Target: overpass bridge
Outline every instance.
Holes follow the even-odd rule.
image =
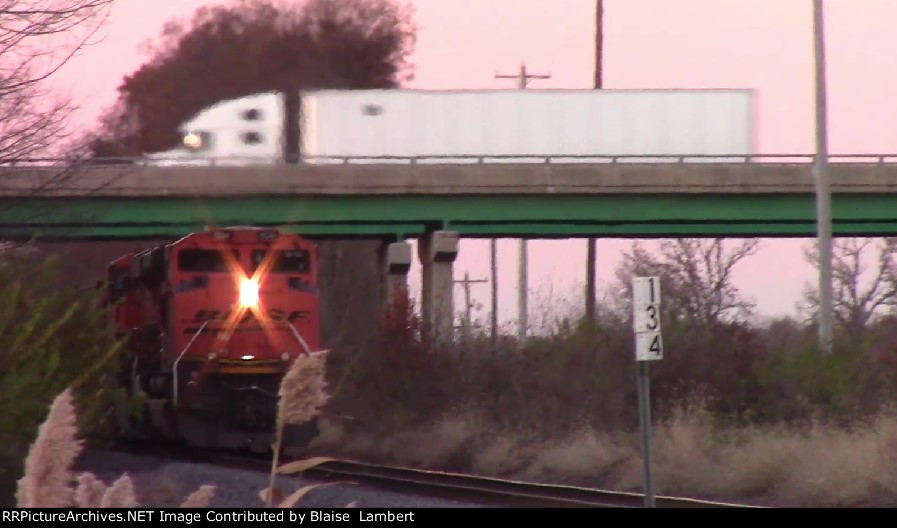
[[[532,160],[470,158],[458,161],[446,157],[429,163],[410,158],[347,160],[333,164],[162,166],[113,164],[104,159],[76,165],[0,165],[0,236],[18,238],[37,236],[56,239],[177,237],[211,224],[276,226],[315,237],[342,238],[362,237],[395,238],[416,237],[438,228],[455,231],[462,237],[510,237],[531,238],[713,236],[813,236],[815,232],[815,202],[811,155],[778,155],[747,158],[641,157],[544,158]],[[897,233],[897,154],[832,156],[829,166],[832,195],[833,232],[837,235],[887,235]]]
[[[176,237],[213,225],[275,226],[317,238],[374,238],[383,240],[384,281],[388,285],[403,284],[411,258],[406,238],[420,238],[420,258],[424,268],[424,316],[435,325],[451,324],[451,320],[434,314],[451,312],[451,279],[458,238],[483,237],[558,238],[587,237],[810,237],[817,233],[812,155],[766,155],[748,157],[615,157],[516,159],[483,158],[425,160],[408,158],[373,159],[287,165],[153,166],[97,160],[80,164],[43,163],[0,166],[0,237],[60,239],[139,239]],[[897,154],[831,156],[829,165],[834,235],[879,236],[897,234]]]

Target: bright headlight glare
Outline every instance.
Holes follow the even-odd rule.
[[[253,307],[257,306],[259,299],[259,286],[257,281],[252,279],[246,279],[241,282],[239,293],[239,301],[242,306],[249,307]]]
[[[192,132],[184,135],[183,140],[183,144],[187,149],[195,150],[201,148],[203,143],[202,138],[199,134],[193,133]]]

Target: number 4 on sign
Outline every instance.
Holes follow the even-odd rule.
[[[641,332],[636,334],[636,361],[643,361],[660,360],[663,356],[663,344],[662,337],[660,332]]]

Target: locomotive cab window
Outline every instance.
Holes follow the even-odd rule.
[[[178,252],[178,267],[179,271],[190,272],[224,272],[228,271],[227,262],[223,253],[217,250],[197,249],[183,249]],[[234,250],[234,255],[238,260],[238,252]]]
[[[265,250],[256,250],[252,252],[252,264],[253,272],[257,270],[266,257],[274,259],[269,268],[270,273],[309,273],[310,269],[310,255],[308,251],[304,250],[279,250],[273,251],[274,255],[268,256],[269,252]]]

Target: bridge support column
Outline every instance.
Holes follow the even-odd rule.
[[[418,252],[422,267],[422,314],[424,329],[433,340],[438,343],[450,342],[453,337],[454,310],[453,305],[453,264],[458,254],[458,233],[450,231],[431,231],[422,236],[419,241]]]
[[[381,263],[381,296],[383,308],[388,308],[392,306],[399,300],[408,296],[407,275],[411,265],[412,253],[410,244],[403,242],[383,244],[380,255]]]

